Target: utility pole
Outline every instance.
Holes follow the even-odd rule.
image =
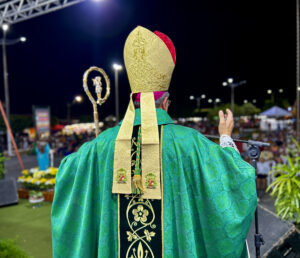
[[[113,64],[113,66],[115,77],[115,109],[116,123],[118,123],[120,119],[119,114],[119,91],[118,74],[121,69],[122,71],[122,66],[118,64]]]
[[[5,23],[2,27],[3,31],[3,41],[2,45],[3,65],[3,71],[4,81],[5,101],[5,107],[6,115],[9,125],[10,123],[10,106],[9,91],[8,78],[7,65],[6,46],[6,33],[8,29],[8,25],[6,24]],[[11,140],[8,129],[7,130],[7,141],[8,155],[11,156],[13,155],[12,150],[12,145]]]
[[[6,46],[17,44],[17,43],[26,41],[26,37],[21,37],[17,39],[11,39],[7,40],[6,37],[7,30],[9,29],[9,25],[7,24],[3,24],[2,27],[3,33],[3,37],[0,41],[0,45],[2,45],[3,68],[4,87],[5,95],[5,105],[6,117],[9,124],[10,124],[10,102],[9,91],[8,74],[7,63]],[[10,137],[9,131],[7,129],[7,145],[8,155],[11,156],[13,155],[12,150],[12,141]]]
[[[234,83],[232,78],[227,79],[229,80],[223,82],[222,84],[224,87],[229,86],[231,89],[231,111],[234,112],[234,103],[235,105],[234,96],[234,88],[236,88],[236,87],[241,85],[246,84],[247,81],[245,80],[235,83]]]
[[[298,143],[300,140],[300,109],[300,105],[299,100],[300,102],[300,95],[299,97],[300,92],[299,73],[299,30],[300,29],[299,22],[299,0],[296,0],[296,132]]]

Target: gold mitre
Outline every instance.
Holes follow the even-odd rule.
[[[129,35],[125,43],[124,50],[124,59],[132,93],[130,97],[130,102],[118,134],[115,144],[113,178],[113,185],[112,192],[120,194],[132,194],[142,193],[142,198],[155,199],[161,199],[160,172],[160,158],[159,137],[154,94],[155,91],[167,91],[171,80],[173,70],[175,66],[173,58],[167,45],[160,37],[164,37],[171,41],[165,35],[159,32],[154,33],[138,25]],[[133,187],[131,181],[131,143],[135,114],[135,110],[132,98],[133,93],[141,93],[140,99],[141,121],[141,166],[142,170],[141,175],[134,175],[134,182]],[[134,185],[139,185],[139,192],[136,191]],[[154,183],[149,185],[149,177]]]
[[[147,29],[140,26],[138,26],[128,35],[124,48],[124,60],[129,80],[132,93],[145,92],[164,91],[168,90],[172,75],[175,65],[170,52],[163,40],[154,33]]]

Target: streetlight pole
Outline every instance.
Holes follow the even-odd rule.
[[[221,102],[221,99],[217,98],[216,98],[214,102],[214,108],[215,108],[217,104]]]
[[[25,42],[27,38],[23,37],[18,38],[20,39],[16,39],[10,40],[12,39],[7,40],[6,38],[6,34],[9,28],[9,24],[4,24],[2,25],[3,35],[3,39],[0,40],[0,45],[2,45],[3,68],[4,87],[5,95],[5,109],[8,122],[9,124],[10,122],[10,104],[9,89],[8,76],[7,61],[6,46],[11,45],[13,45],[20,42]],[[12,144],[10,136],[8,129],[7,130],[7,145],[8,155],[11,156],[13,155],[12,150]]]
[[[75,96],[72,102],[73,103],[67,103],[67,123],[70,124],[71,120],[71,107],[76,103],[80,103],[84,100],[83,99],[81,95],[76,95],[78,96]]]
[[[206,97],[206,95],[204,94],[200,95],[202,96],[196,97],[196,107],[199,112],[200,110],[201,99],[205,99]],[[189,98],[190,100],[194,100],[195,98],[192,94]]]
[[[224,87],[229,86],[231,89],[231,111],[234,112],[234,102],[235,104],[234,97],[234,88],[236,88],[236,87],[241,85],[246,84],[246,80],[241,81],[236,83],[234,83],[232,78],[230,78],[226,81],[228,82],[224,81],[222,84]]]
[[[300,128],[300,88],[299,67],[300,69],[299,52],[299,33],[300,27],[299,22],[299,0],[296,0],[296,44],[296,88],[296,134],[298,142],[300,141],[300,132],[299,134]]]
[[[3,31],[3,41],[2,45],[3,65],[3,72],[4,82],[5,100],[5,104],[6,116],[9,124],[10,122],[10,107],[9,90],[8,79],[7,64],[6,45],[6,33],[8,29],[8,25],[4,24],[2,27]],[[11,139],[7,128],[7,141],[8,155],[11,156],[12,156],[12,146]]]
[[[231,83],[230,86],[231,84],[231,109],[233,113],[234,111],[234,86],[233,88]]]
[[[115,77],[115,101],[116,123],[118,123],[120,119],[119,114],[119,91],[118,78],[118,74],[121,69],[122,71],[122,66],[118,64],[113,64],[114,73]]]

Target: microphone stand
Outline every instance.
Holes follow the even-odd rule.
[[[247,140],[233,139],[233,141],[238,142],[240,142],[248,144],[248,148],[247,152],[248,156],[251,160],[252,166],[254,167],[255,171],[255,178],[257,178],[257,162],[260,156],[261,152],[259,148],[260,147],[268,147],[271,145],[268,143],[261,142],[259,141]],[[258,211],[256,207],[255,214],[255,230],[254,241],[256,252],[256,258],[260,258],[260,247],[265,244],[263,237],[259,232],[258,217]],[[207,135],[203,134],[208,138],[215,139],[219,139],[220,137],[219,136]]]

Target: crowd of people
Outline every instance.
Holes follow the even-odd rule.
[[[276,174],[270,174],[276,164],[287,164],[288,162],[287,156],[289,155],[289,150],[296,151],[296,145],[292,139],[296,139],[296,134],[292,124],[283,129],[278,128],[276,131],[261,131],[259,126],[260,122],[257,118],[252,120],[242,121],[236,121],[236,125],[232,137],[235,139],[241,139],[246,140],[250,139],[271,144],[270,147],[264,147],[260,148],[261,154],[257,164],[257,186],[259,194],[263,193],[275,178]],[[212,125],[209,121],[194,122],[186,121],[181,123],[182,125],[191,127],[206,135],[217,135],[218,129],[216,125]],[[244,159],[251,164],[251,160],[248,156],[248,145],[244,143],[236,142],[237,147]]]
[[[292,125],[287,128],[274,131],[261,131],[259,128],[259,119],[253,119],[245,121],[241,120],[235,122],[235,129],[232,136],[235,139],[250,139],[270,143],[270,147],[261,148],[261,155],[257,164],[258,180],[258,188],[264,190],[270,184],[273,179],[269,174],[273,167],[277,164],[287,163],[287,156],[290,149],[295,149],[295,145],[292,139],[296,137],[295,132]],[[95,138],[94,131],[86,131],[86,132],[67,134],[60,132],[53,133],[48,140],[50,147],[53,151],[55,156],[60,157],[66,156],[77,151],[82,144]],[[177,120],[177,124],[193,128],[194,129],[205,135],[217,135],[218,131],[217,123],[213,123],[208,120],[197,121],[180,119]],[[28,150],[34,153],[36,143],[34,141],[30,141],[27,135],[22,134],[18,136],[17,141],[18,147],[24,150]],[[252,163],[247,154],[248,147],[247,144],[236,142],[237,147],[243,157],[247,162]],[[108,128],[114,126],[110,123],[105,123],[101,129],[103,131]]]

